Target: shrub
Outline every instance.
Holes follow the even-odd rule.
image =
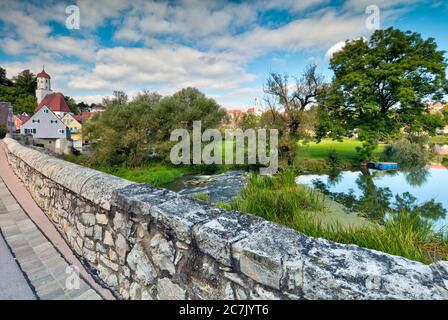
[[[421,141],[412,141],[409,139],[401,139],[390,145],[386,146],[383,153],[383,157],[385,160],[398,162],[403,169],[409,168],[422,167],[431,160],[433,155],[430,149],[428,149],[426,144],[420,140]]]
[[[339,169],[341,165],[341,161],[340,157],[336,151],[335,149],[330,149],[327,156],[327,161],[332,171],[337,170]]]

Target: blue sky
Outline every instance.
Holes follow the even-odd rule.
[[[215,99],[226,108],[246,108],[252,104],[255,97],[263,98],[262,85],[270,71],[288,73],[291,77],[299,76],[305,65],[311,62],[317,63],[321,72],[329,79],[332,75],[328,68],[328,57],[346,40],[369,36],[372,31],[366,27],[366,6],[375,5],[380,9],[380,28],[391,26],[419,32],[425,37],[434,37],[442,50],[448,50],[448,1],[403,0],[351,0],[345,1],[311,0],[208,1],[203,0],[167,1],[122,0],[60,1],[16,1],[2,0],[0,4],[0,65],[6,69],[10,78],[24,69],[30,69],[37,74],[43,65],[52,78],[52,89],[73,97],[78,101],[100,102],[103,97],[111,95],[113,90],[125,90],[131,97],[142,89],[155,90],[163,94],[170,94],[186,86],[194,86]],[[76,4],[80,11],[80,30],[66,29],[66,6]]]

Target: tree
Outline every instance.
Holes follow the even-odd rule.
[[[170,136],[173,129],[184,128],[192,130],[193,121],[202,121],[202,129],[217,128],[225,115],[225,111],[212,99],[208,98],[196,88],[187,88],[163,98],[155,93],[144,92],[136,96],[129,104],[126,99],[111,99],[107,102],[108,106],[105,111],[101,113],[97,119],[93,119],[87,123],[84,129],[84,133],[92,143],[92,160],[95,164],[106,165],[114,165],[125,164],[129,166],[139,166],[149,159],[150,155],[168,156],[170,147],[175,143],[170,141]]]
[[[279,144],[280,158],[286,158],[288,164],[291,164],[295,155],[297,148],[297,140],[301,138],[301,133],[303,133],[302,127],[307,109],[314,105],[318,102],[320,96],[325,87],[323,76],[317,72],[317,66],[314,64],[310,64],[305,69],[300,78],[296,79],[295,84],[291,89],[288,75],[281,75],[277,73],[271,73],[264,87],[264,92],[268,95],[266,101],[269,107],[268,115],[265,120],[269,119],[278,126],[280,122],[282,125],[278,127],[280,137]]]
[[[13,78],[14,85],[18,90],[21,93],[25,93],[35,95],[35,91],[37,88],[37,76],[30,72],[30,70],[25,70],[23,71]]]
[[[65,101],[66,99],[67,104],[72,112],[77,115],[81,114],[81,111],[78,105],[74,99],[72,97],[68,96],[64,96]]]
[[[33,74],[26,70],[22,72],[16,77],[14,82],[7,78],[6,75],[5,69],[0,67],[0,101],[9,101],[13,105],[15,113],[32,113],[36,107],[35,88],[35,78]]]
[[[340,138],[356,131],[364,144],[365,156],[369,157],[379,140],[387,140],[398,136],[402,129],[411,132],[433,131],[438,121],[427,117],[425,101],[434,99],[438,100],[446,93],[447,83],[445,71],[447,64],[443,51],[439,51],[433,38],[424,40],[419,33],[405,32],[392,28],[384,30],[376,30],[368,42],[363,39],[346,42],[345,47],[334,55],[330,62],[330,68],[335,72],[332,84],[325,93],[325,98],[320,107],[320,123],[317,129],[319,139],[325,136]]]
[[[12,84],[12,83],[6,76],[6,70],[4,68],[0,67],[0,85],[9,86],[13,85]]]

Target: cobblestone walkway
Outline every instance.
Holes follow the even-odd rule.
[[[38,298],[43,299],[101,299],[101,296],[95,291],[81,278],[79,278],[79,288],[71,288],[71,284],[76,283],[76,279],[73,283],[73,272],[68,263],[42,233],[33,222],[25,213],[8,190],[0,177],[0,228],[7,244],[8,244],[20,266],[31,284]],[[0,274],[0,282],[3,278],[7,279],[11,275],[7,274]],[[7,295],[14,299],[14,292]],[[67,278],[69,284],[68,289],[66,284]],[[2,253],[2,257],[7,253]]]

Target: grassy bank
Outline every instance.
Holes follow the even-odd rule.
[[[87,157],[81,156],[64,156],[65,160],[85,166],[89,167],[93,169],[107,173],[138,183],[146,183],[155,186],[161,187],[166,185],[185,175],[204,174],[216,174],[224,172],[231,168],[226,166],[216,165],[194,165],[189,166],[185,165],[176,166],[162,161],[156,162],[149,162],[143,166],[134,168],[122,166],[111,167],[95,166],[90,165]]]
[[[429,142],[439,144],[448,144],[448,135],[438,135],[429,138]]]
[[[236,198],[228,207],[232,209],[250,213],[260,216],[268,220],[282,224],[310,236],[323,238],[341,243],[352,244],[428,263],[438,259],[448,259],[448,241],[441,240],[441,236],[433,233],[430,227],[423,227],[404,214],[381,225],[371,222],[366,223],[348,224],[341,220],[329,220],[324,217],[334,216],[331,207],[326,206],[323,196],[317,192],[295,183],[295,174],[287,171],[272,178],[253,175],[240,197]]]
[[[359,140],[346,138],[342,142],[329,139],[324,139],[319,143],[313,142],[305,143],[299,142],[299,149],[297,155],[295,164],[298,169],[305,172],[321,172],[331,170],[330,166],[327,160],[330,151],[333,150],[340,162],[339,167],[340,170],[358,168],[359,166],[359,157],[356,148],[362,146],[362,144]],[[378,156],[384,151],[385,144],[379,144],[374,153],[374,157]]]

